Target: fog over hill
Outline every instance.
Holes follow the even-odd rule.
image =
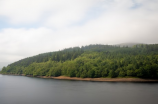
[[[140,43],[128,42],[129,43],[124,43],[116,44],[116,46],[125,47],[126,46],[131,47],[138,44],[146,44],[144,43]]]

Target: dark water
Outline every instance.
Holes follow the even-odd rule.
[[[16,76],[0,75],[0,104],[158,104],[158,83],[137,83],[105,82],[96,82],[80,81],[58,80],[52,79],[48,79],[36,78],[20,76]]]

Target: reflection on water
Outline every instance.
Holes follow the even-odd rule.
[[[125,82],[127,83],[115,82],[97,82],[79,81],[61,80],[47,79],[28,77],[20,76],[16,76],[0,75],[0,104],[157,104],[158,100],[158,83],[131,83]]]

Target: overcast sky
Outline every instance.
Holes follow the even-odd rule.
[[[35,55],[46,52],[57,51],[65,48],[93,44],[115,44],[129,42],[150,43],[148,44],[158,43],[158,0],[0,0],[0,62],[13,62],[23,58]]]

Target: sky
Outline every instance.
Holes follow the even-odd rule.
[[[154,44],[158,43],[158,0],[0,0],[0,62],[13,62],[28,57],[42,53],[49,52],[57,51],[66,48],[78,46],[83,46],[91,44],[116,44],[130,42],[145,43],[150,44]]]

